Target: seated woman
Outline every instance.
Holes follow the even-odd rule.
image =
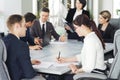
[[[72,71],[73,74],[66,74],[62,76],[59,77],[62,77],[62,80],[73,80],[73,75],[77,73],[81,73],[86,72],[90,73],[96,70],[98,70],[105,71],[106,67],[106,65],[104,63],[104,54],[103,50],[105,49],[105,46],[101,36],[94,22],[89,19],[88,16],[87,16],[83,14],[82,15],[78,15],[75,19],[73,23],[75,28],[75,32],[81,37],[82,36],[86,37],[84,39],[83,47],[80,54],[72,57],[66,58],[61,57],[58,59],[56,60],[60,63],[69,62],[79,61],[81,63],[82,67],[78,68],[78,67],[72,64],[69,66]],[[55,75],[50,75],[52,76],[49,76],[48,80],[55,80]],[[57,77],[58,79],[58,76]]]
[[[115,31],[119,28],[117,28],[109,23],[110,19],[111,19],[111,15],[109,11],[105,10],[101,12],[100,11],[99,17],[99,21],[98,30],[101,32],[103,40],[105,41],[103,42],[113,43],[114,35]]]

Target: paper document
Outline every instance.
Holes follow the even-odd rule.
[[[53,66],[56,67],[60,67],[69,66],[70,64],[79,65],[79,63],[77,62],[73,62],[63,63],[59,63],[55,62]]]
[[[34,68],[50,68],[48,67],[52,66],[53,62],[41,62],[41,64],[37,65],[33,65]]]
[[[41,64],[37,65],[33,65],[33,68],[38,68],[36,69],[43,68],[49,68],[53,66],[54,67],[67,67],[71,64],[78,65],[80,64],[78,62],[74,62],[64,63],[50,62],[41,62]]]
[[[68,42],[64,42],[56,41],[52,41],[54,42],[50,42],[50,44],[66,44]]]

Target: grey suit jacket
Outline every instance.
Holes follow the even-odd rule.
[[[6,48],[2,40],[0,38],[0,80],[10,80],[10,79],[7,69],[5,62],[7,57],[6,50]]]
[[[37,18],[37,21],[36,19],[33,25],[30,30],[31,35],[34,37],[38,37],[42,38],[42,31],[40,23],[40,22]],[[51,36],[52,36],[57,40],[58,40],[60,36],[58,35],[53,26],[52,23],[48,22],[46,22],[46,30],[45,35],[47,35],[51,40]]]

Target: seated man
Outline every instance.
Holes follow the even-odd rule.
[[[31,27],[31,35],[34,37],[38,37],[42,39],[43,39],[46,34],[48,38],[49,38],[50,40],[52,35],[56,40],[65,41],[65,37],[63,36],[58,35],[53,26],[52,23],[51,23],[47,21],[49,16],[49,9],[47,8],[43,8],[40,13],[40,19],[36,20],[35,21],[33,25],[33,27]]]
[[[35,50],[33,49],[37,50],[35,49],[39,49],[43,48],[39,45],[40,43],[40,39],[38,38],[33,38],[30,34],[30,29],[28,28],[32,27],[33,24],[35,19],[36,19],[36,16],[34,14],[30,13],[27,13],[24,15],[26,23],[25,24],[27,29],[26,32],[26,36],[24,37],[19,38],[22,40],[23,40],[23,41],[28,43],[29,47],[29,48]]]
[[[24,78],[26,79],[30,79],[34,77],[34,75],[35,77],[37,73],[34,70],[32,66],[32,64],[39,64],[40,62],[41,61],[34,60],[30,61],[29,47],[28,46],[26,43],[20,40],[20,37],[24,37],[26,32],[26,29],[25,22],[24,18],[20,15],[14,14],[16,15],[12,15],[8,18],[7,22],[7,26],[9,30],[9,34],[3,38],[3,40],[5,44],[7,51],[7,56],[6,65],[7,65],[11,80],[20,80]]]

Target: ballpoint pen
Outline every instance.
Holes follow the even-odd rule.
[[[58,59],[60,59],[61,52],[59,50]]]

